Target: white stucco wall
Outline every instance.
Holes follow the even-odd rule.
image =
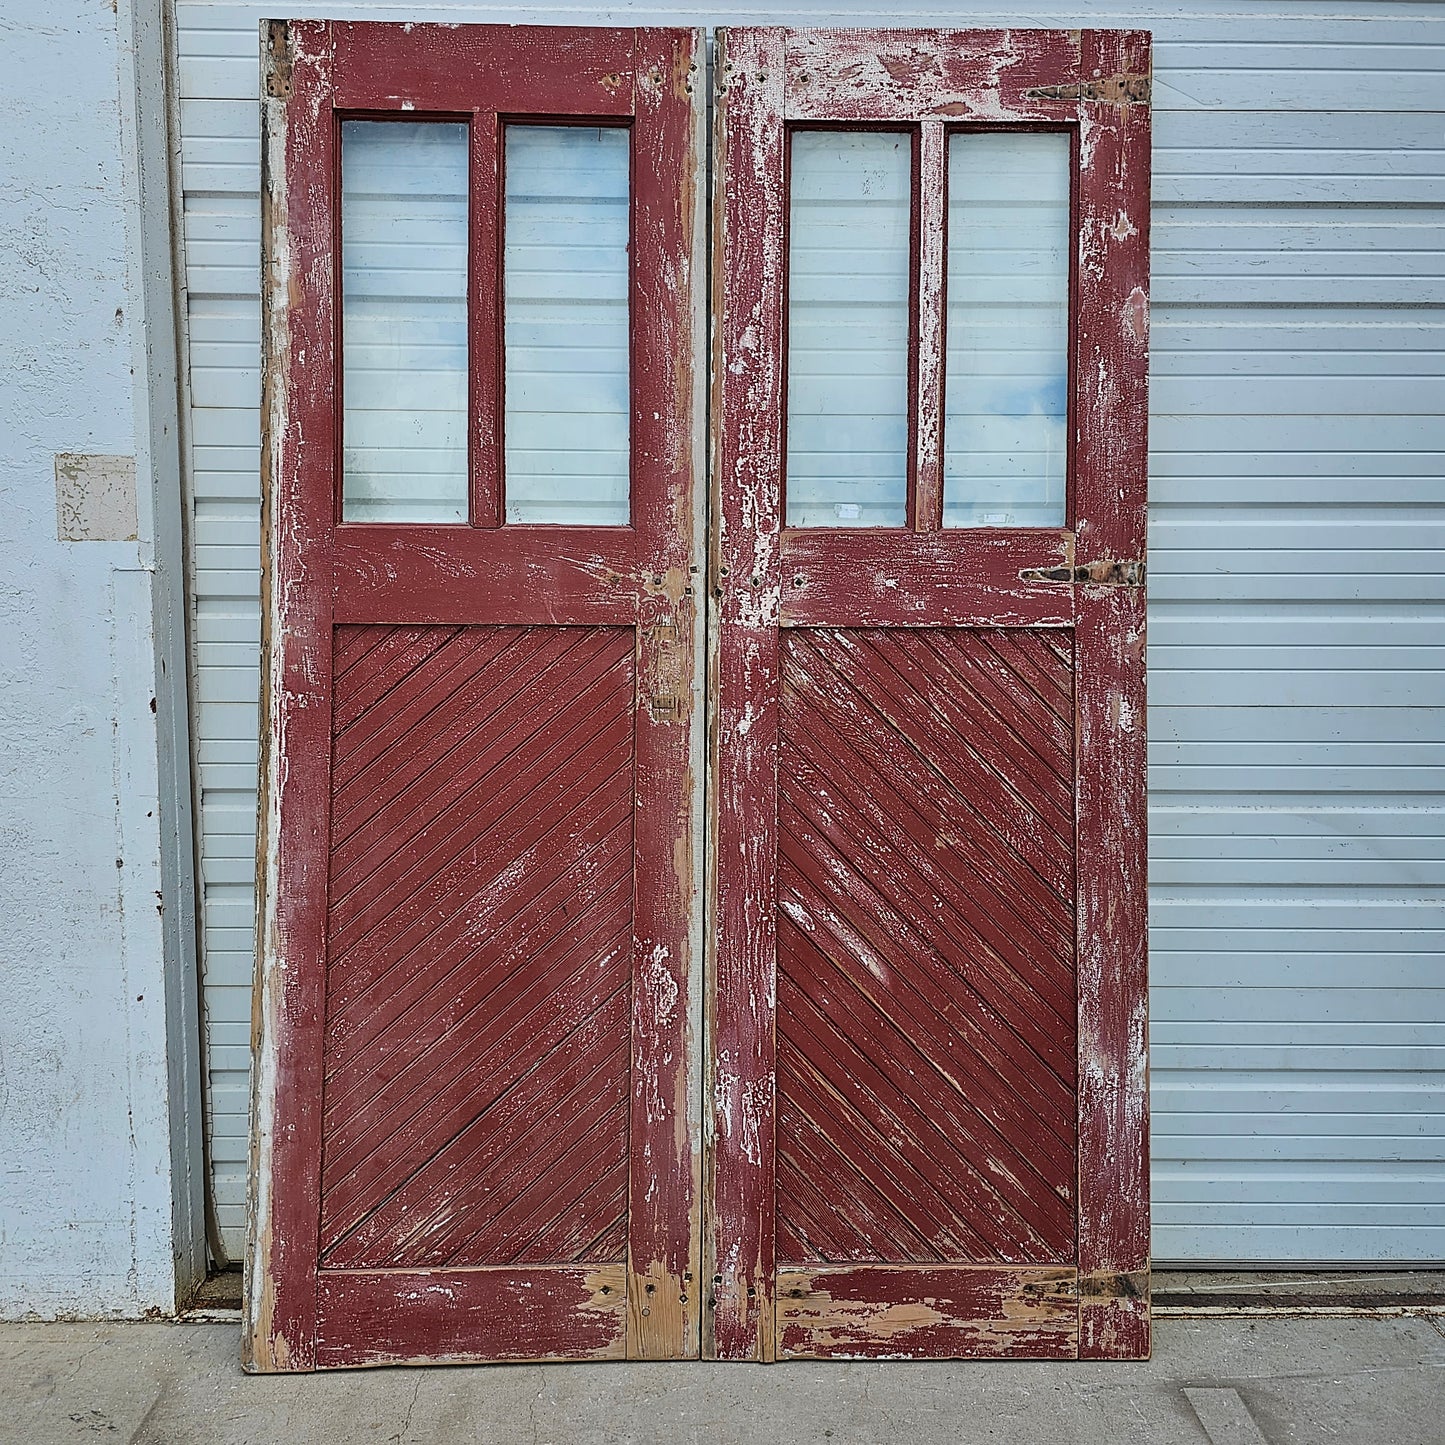
[[[189,1089],[173,1046],[184,1030],[184,992],[175,969],[186,891],[175,887],[174,806],[161,807],[159,781],[172,699],[155,685],[177,535],[156,523],[163,445],[175,418],[157,424],[144,380],[158,377],[144,328],[142,298],[148,288],[138,181],[147,146],[137,147],[136,34],[157,55],[158,32],[104,0],[52,0],[43,6],[0,0],[7,64],[7,123],[0,131],[0,334],[4,348],[0,440],[0,989],[0,1316],[128,1315],[169,1308],[197,1262],[188,1181],[171,1177],[175,1142],[188,1134]],[[137,540],[58,540],[56,453],[101,454],[135,459]],[[78,507],[64,531],[126,535],[125,463],[100,468],[123,492],[99,509],[78,462]]]

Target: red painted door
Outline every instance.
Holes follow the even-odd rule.
[[[727,1358],[946,1356],[1136,1357],[1148,1353],[1143,589],[1149,136],[1147,35],[1113,32],[809,32],[727,30],[718,48],[714,470],[710,1104],[714,1112],[707,1179],[705,1352]]]
[[[701,728],[698,694],[699,451],[701,43],[695,32],[305,22],[265,31],[266,742],[253,1211],[245,1340],[249,1368],[296,1369],[414,1360],[681,1357],[698,1352],[698,1072],[691,1022],[698,992]]]

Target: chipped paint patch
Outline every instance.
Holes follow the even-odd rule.
[[[961,1357],[1069,1358],[1074,1354],[1077,1325],[1077,1300],[1073,1269],[1064,1267],[916,1266],[858,1265],[781,1271],[777,1285],[778,1358],[938,1358]]]
[[[135,541],[137,536],[136,470],[134,456],[84,453],[61,453],[54,456],[58,541]]]

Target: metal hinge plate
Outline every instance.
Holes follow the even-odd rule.
[[[1025,569],[1019,572],[1020,580],[1030,582],[1046,582],[1122,586],[1141,586],[1145,583],[1146,565],[1142,560],[1117,560],[1108,559],[1077,566],[1065,566],[1043,569]]]
[[[1151,101],[1152,81],[1149,75],[1120,74],[1115,76],[1074,83],[1031,88],[1024,91],[1025,98],[1067,101],[1085,101],[1117,105],[1149,105]]]

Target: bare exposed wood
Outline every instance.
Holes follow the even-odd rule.
[[[778,1281],[778,1358],[1072,1358],[1076,1349],[1077,1303],[1073,1268],[915,1267],[865,1266],[780,1270]]]

